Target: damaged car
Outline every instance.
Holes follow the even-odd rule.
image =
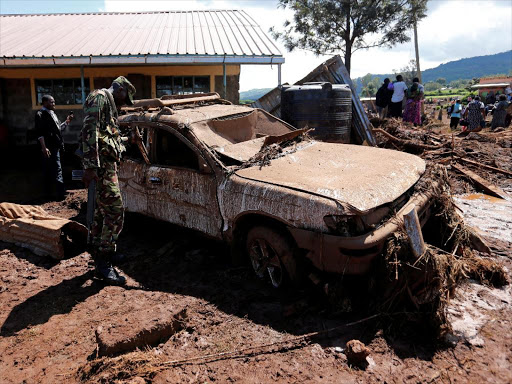
[[[185,97],[165,96],[160,99],[141,100],[119,117],[121,127],[132,130],[138,138],[121,163],[119,177],[124,204],[127,211],[139,213],[198,231],[212,238],[229,242],[237,254],[245,254],[257,275],[266,278],[276,287],[302,279],[306,268],[337,274],[356,275],[367,274],[374,261],[382,252],[386,241],[398,229],[403,213],[415,208],[422,227],[430,215],[429,194],[414,190],[425,171],[425,162],[417,156],[397,151],[365,146],[319,142],[310,138],[305,129],[298,130],[263,110],[230,104],[214,93]]]

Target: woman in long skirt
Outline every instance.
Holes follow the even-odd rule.
[[[506,122],[507,108],[509,104],[506,100],[506,96],[504,95],[500,95],[499,100],[499,102],[495,105],[493,115],[492,124],[491,122],[491,127],[493,130],[499,127],[506,127]]]
[[[482,129],[482,122],[485,118],[485,111],[484,104],[480,101],[480,97],[476,96],[467,106],[465,113],[465,115],[468,125],[467,132],[473,132],[471,131],[477,132]]]
[[[421,125],[421,93],[419,88],[418,83],[414,83],[407,92],[407,98],[406,105],[403,117],[403,121],[412,123],[415,125]]]

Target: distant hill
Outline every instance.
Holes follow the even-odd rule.
[[[455,80],[462,79],[467,79],[478,78],[498,74],[509,74],[512,70],[512,50],[491,55],[471,57],[449,62],[430,69],[422,71],[422,82],[425,83],[430,81],[434,81],[439,78],[445,78],[448,83]],[[373,77],[378,77],[382,80],[387,77],[393,80],[394,74],[377,74]],[[354,79],[357,83],[358,94],[361,90],[361,78]]]
[[[240,92],[240,100],[253,100],[253,101],[258,99],[262,96],[269,92],[269,91],[273,89],[274,88],[262,88],[258,89],[252,89],[248,91],[242,92]]]

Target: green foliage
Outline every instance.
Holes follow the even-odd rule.
[[[398,75],[402,75],[403,78],[407,86],[411,86],[413,82],[413,78],[418,76],[417,75],[417,70],[416,61],[414,60],[410,60],[408,64],[404,67],[399,70],[393,70],[395,77]]]
[[[293,21],[287,20],[284,24],[284,31],[280,32],[273,27],[270,31],[275,39],[281,39],[288,50],[303,49],[311,51],[318,55],[323,54],[332,54],[342,51],[345,57],[345,64],[350,74],[351,53],[361,49],[384,46],[390,46],[411,40],[407,32],[412,26],[414,22],[420,20],[426,16],[426,5],[428,0],[332,0],[279,0],[279,6],[291,9],[294,13]]]
[[[449,86],[451,88],[464,88],[468,87],[471,83],[472,80],[470,79],[460,79],[449,82]]]
[[[438,99],[436,100],[443,99],[456,98],[461,99],[462,104],[467,104],[467,97],[473,97],[476,95],[474,91],[470,92],[462,88],[457,89],[450,89],[430,91],[425,91],[425,99]]]
[[[428,82],[425,84],[424,85],[426,93],[424,94],[426,94],[429,92],[440,90],[441,87],[442,89],[442,85],[436,82]]]
[[[446,79],[442,77],[438,78],[435,82],[440,84],[444,86],[446,85]]]
[[[370,74],[367,74],[361,78],[363,88],[361,94],[364,97],[371,97],[375,96],[377,91],[381,84],[380,80],[378,77],[374,77]]]
[[[426,70],[422,72],[423,82],[434,81],[439,78],[445,78],[448,82],[458,79],[463,79],[480,78],[486,76],[501,73],[508,73],[510,70],[510,63],[512,63],[512,50],[492,55],[481,56],[466,58],[442,64],[435,68]]]
[[[512,50],[492,55],[482,56],[467,58],[442,64],[436,67],[422,71],[422,79],[423,83],[434,82],[439,78],[445,78],[452,88],[465,88],[470,80],[465,80],[474,78],[489,77],[495,74],[502,73],[508,73],[510,70],[510,63],[512,63]],[[392,74],[375,74],[374,76],[384,79],[386,77],[392,78]],[[451,85],[450,82],[455,81],[463,81],[459,79],[463,79],[467,83],[461,84]],[[360,90],[360,82],[356,79],[358,86],[358,90]]]

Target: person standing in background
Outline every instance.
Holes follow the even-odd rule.
[[[45,194],[47,198],[59,201],[63,200],[65,196],[65,190],[60,155],[64,148],[64,144],[61,131],[65,129],[73,118],[73,114],[69,114],[65,122],[61,123],[55,113],[55,99],[50,95],[42,95],[42,108],[35,114],[35,129],[41,149],[42,155],[44,184]]]
[[[451,117],[450,122],[450,128],[454,131],[457,127],[461,117],[462,108],[461,101],[460,99],[457,99],[455,103],[452,107]]]
[[[493,91],[489,91],[486,97],[485,102],[486,105],[494,105],[496,101],[496,97]]]
[[[402,106],[403,100],[405,96],[405,92],[407,91],[407,87],[403,79],[402,75],[396,75],[396,82],[393,83],[393,94],[391,99],[390,108],[391,117],[402,117]]]
[[[384,119],[388,113],[388,107],[391,101],[392,93],[388,88],[390,82],[390,78],[385,78],[383,84],[379,89],[376,94],[376,104],[380,119]]]
[[[499,100],[494,107],[493,118],[491,124],[491,129],[493,130],[499,127],[506,127],[506,123],[507,109],[509,105],[506,95],[503,94],[499,96]]]
[[[418,87],[419,93],[421,93],[421,96],[423,100],[424,94],[424,87],[420,82],[418,77],[414,77],[416,78],[413,78],[413,83],[417,83]]]
[[[468,128],[466,132],[479,132],[482,128],[482,122],[485,121],[485,109],[484,105],[480,100],[480,96],[475,96],[473,100],[467,105],[465,112],[465,117],[468,124]]]
[[[418,83],[414,82],[407,92],[407,100],[403,118],[404,122],[411,122],[416,126],[421,125],[421,94],[419,90]]]

